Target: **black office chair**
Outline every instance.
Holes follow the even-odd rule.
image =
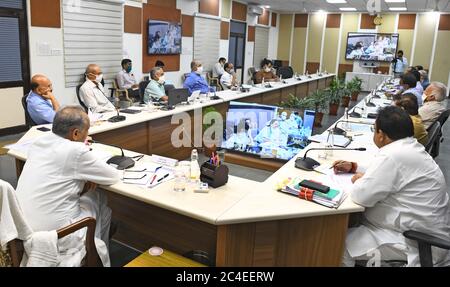
[[[88,113],[88,109],[87,107],[81,99],[80,94],[80,89],[82,85],[83,84],[80,84],[76,86],[76,92],[77,98],[81,107],[84,109],[86,113]]]
[[[412,230],[407,230],[403,234],[406,238],[417,241],[418,245],[420,262],[421,267],[433,267],[432,251],[431,248],[433,246],[444,249],[450,250],[450,242],[433,236],[431,235]]]
[[[440,130],[438,138],[438,140],[436,140],[435,145],[433,148],[433,156],[435,159],[438,155],[439,156],[440,145],[444,140],[443,136],[442,129],[444,125],[448,119],[450,114],[450,110],[447,110],[441,114],[437,120],[440,124]],[[431,128],[430,126],[429,130]]]
[[[437,121],[429,128],[428,137],[428,141],[426,145],[425,144],[425,149],[434,159],[436,156],[436,147],[438,150],[439,146],[440,145],[436,145],[436,142],[440,142],[440,138],[439,136],[441,132],[441,126],[439,121]]]
[[[25,112],[26,125],[29,129],[30,128],[37,125],[33,120],[30,115],[27,108],[27,100],[28,94],[26,94],[21,98],[23,108]]]
[[[279,76],[281,75],[283,79],[288,79],[293,77],[294,73],[292,67],[288,66],[290,67],[280,67],[277,71],[277,76]]]
[[[144,102],[144,98],[145,90],[150,81],[151,80],[144,80],[139,83],[139,89],[140,99],[140,103],[143,104]]]

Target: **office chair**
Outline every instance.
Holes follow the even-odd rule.
[[[116,79],[115,78],[112,82],[113,87],[108,89],[111,90],[111,98],[112,98],[116,97],[120,99],[118,100],[127,101],[133,104],[133,100],[129,98],[128,90],[126,89],[120,89]]]
[[[87,113],[88,113],[88,109],[87,107],[81,99],[80,94],[80,89],[82,85],[83,84],[80,84],[76,86],[76,93],[78,101],[80,105],[85,111]]]
[[[144,98],[145,90],[148,85],[150,81],[151,80],[144,80],[139,83],[139,89],[140,99],[140,103],[143,104],[144,102]]]
[[[431,248],[433,246],[444,249],[450,250],[450,242],[433,236],[428,234],[412,230],[408,230],[402,234],[407,238],[418,242],[419,255],[421,267],[433,267],[432,251]]]
[[[277,76],[279,76],[281,75],[283,79],[288,79],[293,77],[294,73],[292,67],[288,66],[290,67],[280,67],[277,71]]]
[[[425,146],[425,150],[434,158],[435,158],[438,151],[436,153],[436,148],[438,149],[439,145],[435,143],[440,142],[440,140],[441,126],[439,121],[436,121],[429,129],[428,138],[429,136],[428,141],[426,145]]]
[[[442,129],[444,125],[448,119],[450,114],[450,110],[447,110],[443,112],[436,121],[440,123],[440,131],[438,136],[438,140],[434,143],[433,152],[433,158],[435,158],[438,156],[439,156],[440,145],[444,140],[443,136]],[[429,130],[430,130],[432,126],[430,126]]]
[[[29,94],[25,94],[21,99],[23,108],[25,112],[26,125],[29,129],[30,128],[37,125],[33,120],[30,115],[27,108],[27,98]]]

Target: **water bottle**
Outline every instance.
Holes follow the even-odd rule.
[[[263,88],[264,86],[265,88],[265,81],[263,76],[261,84]]]
[[[344,118],[345,122],[343,122],[343,126],[342,124],[344,130],[347,131],[349,129],[348,120],[348,109],[346,106],[344,113]]]
[[[191,153],[191,166],[190,164],[191,180],[192,180],[196,181],[200,179],[200,167],[198,161],[198,153],[196,149],[193,149]]]
[[[327,141],[326,149],[327,148],[333,148],[334,146],[334,134],[332,129],[330,129],[329,132],[329,141]],[[334,156],[333,155],[333,151],[331,150],[325,150],[326,158]]]

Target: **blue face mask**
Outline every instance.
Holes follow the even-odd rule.
[[[132,68],[132,66],[128,66],[126,69],[126,72],[129,73],[131,72]]]

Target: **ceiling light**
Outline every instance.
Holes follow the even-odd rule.
[[[327,3],[334,4],[345,4],[348,2],[345,0],[326,0]]]
[[[405,3],[405,0],[385,0],[386,3]]]
[[[407,11],[407,8],[405,7],[389,7],[389,10],[392,11]]]
[[[340,7],[339,9],[342,11],[357,11],[357,9],[353,7]]]
[[[269,9],[270,9],[270,6],[268,5],[267,5],[262,8]]]

